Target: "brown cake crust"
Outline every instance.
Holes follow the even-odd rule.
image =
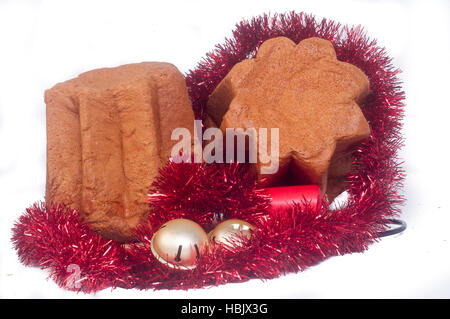
[[[171,148],[177,141],[171,141],[172,130],[177,127],[189,128],[193,133],[194,117],[183,75],[172,65],[167,63],[146,62],[121,66],[114,68],[105,68],[87,72],[74,79],[56,85],[45,93],[45,101],[47,105],[47,170],[46,201],[50,203],[62,203],[80,211],[84,220],[105,237],[121,241],[129,240],[132,236],[132,229],[148,214],[147,193],[160,168],[170,156]]]
[[[333,46],[329,41],[318,38],[310,38],[302,41],[297,45],[286,37],[278,37],[266,41],[260,46],[256,58],[245,60],[235,65],[225,78],[220,82],[209,98],[206,112],[225,133],[226,128],[279,128],[279,137],[280,165],[279,174],[267,175],[258,174],[262,186],[273,185],[279,179],[282,172],[295,176],[297,184],[318,184],[331,200],[345,188],[345,176],[351,167],[351,153],[354,145],[369,136],[370,128],[358,104],[362,102],[369,93],[369,82],[365,74],[354,65],[338,61]],[[256,165],[259,173],[262,165],[259,161]],[[326,186],[330,180],[330,189]]]

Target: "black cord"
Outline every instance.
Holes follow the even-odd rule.
[[[388,219],[389,223],[393,225],[399,225],[399,227],[398,227],[381,232],[378,233],[378,237],[385,237],[397,234],[402,232],[407,228],[407,224],[403,220],[395,219]]]

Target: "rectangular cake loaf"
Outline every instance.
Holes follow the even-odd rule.
[[[153,63],[149,62],[95,70],[84,73],[74,79],[56,85],[45,93],[45,101],[47,105],[47,169],[46,202],[51,203],[61,203],[79,211],[84,220],[105,237],[121,241],[132,239],[132,229],[148,214],[147,193],[160,168],[170,156],[171,148],[176,142],[170,139],[173,128],[181,127],[187,128],[193,132],[194,117],[183,76],[173,65],[166,63]]]

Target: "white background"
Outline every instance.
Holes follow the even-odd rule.
[[[449,121],[450,2],[444,1],[246,1],[44,1],[0,1],[0,298],[113,298],[117,297],[156,298],[450,298],[450,235],[448,151]],[[10,244],[11,228],[14,222],[31,203],[43,199],[45,180],[45,107],[43,99],[44,90],[93,68],[145,61],[162,61],[174,63],[183,73],[195,67],[205,53],[223,40],[240,20],[264,13],[285,12],[290,10],[303,11],[349,24],[361,24],[394,58],[394,64],[403,70],[402,78],[407,96],[407,104],[404,131],[406,146],[401,153],[408,175],[405,185],[407,203],[403,210],[403,217],[409,224],[406,232],[373,245],[364,253],[332,258],[303,272],[267,281],[253,280],[246,283],[224,285],[208,289],[177,291],[104,290],[94,295],[77,294],[60,289],[50,280],[46,280],[48,272],[22,266]]]

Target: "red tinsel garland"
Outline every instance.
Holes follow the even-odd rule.
[[[70,289],[92,292],[108,287],[148,289],[188,289],[248,280],[252,278],[274,278],[283,274],[302,270],[331,256],[362,251],[377,238],[377,233],[386,229],[387,220],[399,214],[399,207],[403,200],[399,192],[402,185],[403,172],[397,160],[397,151],[403,145],[400,133],[404,98],[397,75],[399,71],[391,66],[391,60],[374,40],[369,40],[360,27],[348,28],[328,20],[316,21],[312,15],[292,13],[259,17],[238,24],[231,38],[211,52],[186,78],[196,117],[204,119],[204,110],[209,94],[234,65],[243,59],[254,56],[261,43],[272,37],[285,36],[297,42],[315,35],[333,42],[339,60],[351,63],[362,69],[369,78],[372,92],[362,109],[371,127],[371,137],[360,146],[354,158],[354,170],[349,176],[349,201],[345,207],[331,212],[325,203],[316,207],[292,207],[286,211],[271,213],[267,210],[268,200],[258,192],[255,179],[243,164],[177,164],[169,162],[151,189],[149,202],[153,209],[148,222],[135,231],[141,244],[131,244],[126,248],[117,243],[103,239],[80,222],[78,213],[60,206],[48,207],[44,204],[34,204],[14,225],[12,241],[23,263],[50,269],[52,278],[60,285]],[[217,217],[245,219],[256,226],[256,237],[245,246],[233,249],[223,248],[202,256],[197,267],[191,271],[183,271],[169,268],[156,260],[150,251],[150,240],[154,231],[167,220],[183,217],[197,221],[208,231]],[[72,263],[80,267],[79,285],[66,285],[73,274],[67,269]]]
[[[55,205],[50,207],[44,203],[35,203],[19,219],[13,229],[12,241],[22,262],[26,265],[35,266],[50,270],[50,275],[60,286],[68,289],[79,290],[90,292],[117,285],[121,280],[121,276],[129,270],[128,264],[124,263],[126,259],[126,251],[120,244],[111,240],[106,240],[91,230],[89,226],[81,223],[78,212],[67,208],[62,205]]]
[[[151,226],[158,227],[169,220],[176,218],[188,218],[202,225],[206,231],[211,230],[214,219],[221,218],[225,219],[234,218],[244,219],[251,223],[258,221],[261,216],[267,215],[267,208],[270,202],[256,191],[256,180],[250,172],[248,164],[232,164],[218,163],[210,164],[184,163],[176,164],[170,160],[166,167],[160,171],[160,175],[153,184],[152,188],[149,193],[149,204],[153,208],[148,221]]]

